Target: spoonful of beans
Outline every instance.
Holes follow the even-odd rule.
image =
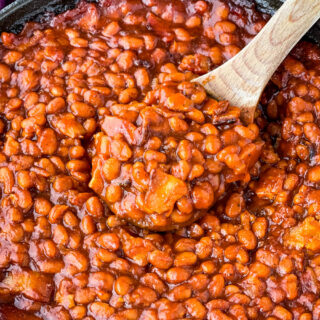
[[[266,85],[275,71],[291,50],[302,37],[320,17],[320,0],[286,0],[286,1],[255,38],[238,54],[220,67],[208,73],[193,80],[203,85],[208,93],[219,100],[227,100],[233,105],[241,108],[241,117],[244,122],[248,124],[253,122],[255,110],[261,95]]]

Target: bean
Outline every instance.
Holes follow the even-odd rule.
[[[10,80],[11,76],[11,72],[10,68],[6,65],[1,63],[0,66],[0,80],[2,83],[7,82]]]

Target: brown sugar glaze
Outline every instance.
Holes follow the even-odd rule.
[[[0,306],[1,319],[90,320],[118,319],[141,320],[191,319],[232,320],[238,319],[305,320],[320,319],[320,223],[318,219],[320,168],[319,158],[320,132],[318,117],[320,110],[320,50],[314,44],[300,43],[273,76],[262,98],[254,126],[245,127],[241,124],[237,107],[208,98],[203,89],[189,82],[194,76],[205,73],[235,55],[263,26],[268,17],[257,12],[254,6],[237,1],[193,1],[128,0],[124,1],[102,1],[97,4],[80,3],[76,9],[61,15],[46,24],[28,24],[20,36],[3,33],[0,54],[0,100],[1,122],[0,168],[1,196],[0,232]],[[177,230],[169,232],[151,231],[172,228]]]

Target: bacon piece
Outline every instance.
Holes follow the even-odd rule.
[[[172,211],[176,201],[187,194],[188,190],[187,186],[185,182],[177,178],[172,175],[167,174],[159,169],[155,169],[151,174],[150,186],[145,198],[145,202],[148,208],[153,211],[159,214]]]

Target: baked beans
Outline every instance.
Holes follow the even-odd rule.
[[[315,320],[320,319],[320,224],[319,219],[320,147],[320,50],[316,45],[301,42],[291,53],[273,76],[261,99],[254,123],[245,127],[239,119],[239,109],[225,101],[217,101],[207,96],[203,88],[189,81],[234,57],[261,29],[269,18],[256,10],[252,2],[224,0],[120,0],[102,0],[95,4],[82,1],[77,7],[42,24],[29,23],[19,35],[2,33],[0,56],[0,184],[1,188],[0,217],[0,319],[12,320],[19,318],[29,320],[168,320],[191,319],[226,320]]]

